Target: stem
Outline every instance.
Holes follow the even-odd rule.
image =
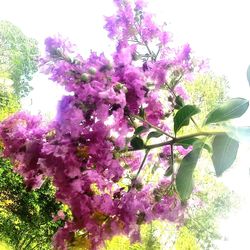
[[[171,144],[171,154],[170,167],[172,171],[172,182],[174,179],[174,155],[173,148],[173,144]]]
[[[220,135],[225,133],[225,131],[202,131],[200,132],[194,133],[187,135],[182,136],[175,138],[172,139],[167,141],[156,144],[148,145],[141,149],[128,148],[127,150],[121,150],[120,153],[122,153],[141,150],[150,150],[156,148],[162,147],[168,145],[174,144],[179,142],[180,141],[187,139],[193,138],[194,137],[207,136]]]
[[[200,128],[195,121],[193,117],[190,118],[193,123],[198,131],[200,131]]]
[[[136,175],[134,180],[136,180],[140,173],[143,166],[145,162],[147,157],[150,150],[148,148],[146,151],[142,162]]]
[[[150,150],[148,148],[145,153],[144,157],[142,161],[138,171],[134,179],[132,180],[135,182],[139,175],[142,169],[147,157]],[[132,186],[132,185],[128,188],[128,192],[131,190]]]
[[[133,117],[147,124],[152,128],[153,128],[159,132],[173,139],[174,139],[174,136],[171,135],[167,133],[161,129],[156,126],[145,120],[139,116],[135,115],[133,115]]]
[[[174,89],[180,80],[181,80],[182,76],[180,76],[178,80],[177,79],[177,83],[171,88],[167,83],[165,83],[169,90],[173,95],[175,98],[177,97],[173,89]],[[193,123],[198,131],[200,131],[200,128],[195,121],[193,117],[190,118]]]
[[[147,49],[152,60],[155,61],[155,57],[154,54],[150,49],[146,41],[145,42],[140,32],[139,31],[138,26],[137,28],[136,22],[134,25],[136,30],[140,37],[142,42],[140,42],[136,37],[136,39],[140,44],[145,46]]]
[[[155,56],[154,60],[156,61],[157,58],[159,54],[161,49],[161,45],[159,45],[158,50]]]

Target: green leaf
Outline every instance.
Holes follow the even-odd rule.
[[[155,131],[153,131],[149,133],[147,137],[147,141],[152,138],[158,138],[163,135],[161,132]]]
[[[167,177],[172,175],[173,174],[173,170],[170,166],[166,171],[164,175],[164,176],[168,176]]]
[[[249,104],[249,101],[243,98],[234,98],[229,100],[212,111],[207,115],[207,118],[204,124],[206,125],[208,124],[225,121],[232,119],[237,118],[241,116],[245,113],[248,108]]]
[[[249,126],[245,126],[243,127],[230,127],[228,131],[227,132],[228,135],[232,138],[240,142],[243,142],[250,143],[250,128]]]
[[[144,126],[140,126],[136,128],[134,134],[136,135],[140,135],[142,133],[147,131],[148,129],[148,128]]]
[[[198,138],[192,137],[194,138],[189,138],[181,140],[174,144],[176,145],[180,145],[184,147],[186,149],[191,145],[192,145],[196,142],[201,140]]]
[[[196,114],[200,112],[200,109],[193,105],[187,105],[183,107],[176,113],[176,114],[174,118],[174,129],[175,135],[183,126],[187,126],[189,123],[191,117]]]
[[[215,170],[217,176],[219,176],[233,164],[237,155],[239,144],[239,142],[231,138],[226,134],[222,134],[224,135],[219,135],[215,136],[215,137],[212,144],[213,152],[212,159]]]
[[[131,141],[132,142],[130,142],[132,147],[134,148],[132,149],[140,149],[144,148],[144,143],[142,139],[138,137],[134,137]]]
[[[176,96],[175,100],[176,106],[175,104],[175,109],[179,109],[183,107],[184,106],[184,102],[182,97],[178,96]]]
[[[188,154],[184,157],[181,163],[176,176],[176,187],[180,197],[182,201],[186,201],[190,196],[192,192],[193,188],[193,173],[200,155],[202,148],[203,147],[194,147],[194,149]]]
[[[145,118],[145,112],[144,108],[140,107],[139,112],[139,116],[143,118],[144,120]]]
[[[203,146],[203,148],[207,150],[209,154],[210,153],[212,152],[212,151],[211,147],[207,144],[205,143]]]

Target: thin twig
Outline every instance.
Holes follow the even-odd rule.
[[[133,182],[135,182],[139,175],[142,169],[147,157],[150,150],[148,150],[150,149],[146,150],[145,154],[140,166],[136,175],[134,179],[133,178]],[[128,192],[131,190],[133,183],[132,183],[128,189]]]
[[[133,117],[147,124],[152,128],[153,128],[159,132],[173,139],[174,137],[175,139],[175,137],[167,133],[158,127],[152,124],[139,116],[136,115],[132,115]]]
[[[171,155],[170,166],[172,173],[172,182],[174,179],[174,155],[173,148],[173,144],[169,145],[171,146]]]
[[[136,175],[134,180],[136,180],[140,173],[143,166],[145,162],[147,157],[150,150],[148,148],[146,151],[142,162]]]

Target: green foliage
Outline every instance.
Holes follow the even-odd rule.
[[[18,99],[15,95],[11,90],[11,89],[6,87],[4,84],[0,83],[0,121],[1,121],[6,118],[11,114],[15,112],[20,108],[20,104]]]
[[[148,128],[144,126],[140,126],[136,128],[134,133],[135,135],[139,135],[144,132],[148,131]]]
[[[202,121],[204,120],[209,111],[213,109],[217,106],[223,102],[228,99],[228,83],[226,79],[222,77],[215,76],[215,75],[211,73],[206,73],[208,74],[199,75],[192,83],[188,82],[184,85],[186,89],[189,94],[190,98],[189,102],[191,103],[195,103],[201,110],[201,111],[197,116],[197,120]]]
[[[153,131],[149,133],[147,137],[147,141],[152,138],[158,138],[163,135],[163,134],[157,131]]]
[[[213,110],[209,113],[205,122],[205,125],[212,123],[215,123],[225,121],[232,119],[237,118],[241,116],[245,113],[249,106],[249,101],[245,99],[241,98],[232,98],[218,107]]]
[[[37,42],[33,39],[26,37],[18,27],[7,21],[0,21],[0,76],[12,80],[15,93],[18,97],[22,97],[27,95],[31,89],[29,82],[32,78],[33,74],[37,71],[37,65],[38,53]]]
[[[213,153],[212,157],[213,163],[215,170],[217,176],[219,176],[227,169],[232,165],[236,158],[238,150],[239,144],[239,142],[231,138],[225,134],[223,135],[219,135],[215,136],[215,137],[212,144],[213,149]]]
[[[177,240],[176,241],[174,247],[175,250],[200,250],[200,248],[197,243],[196,240],[195,236],[193,234],[188,228],[184,226],[185,227],[180,228]]]
[[[123,250],[161,250],[162,248],[161,244],[159,240],[158,231],[161,232],[163,231],[158,229],[163,225],[161,222],[157,221],[153,221],[153,222],[149,224],[145,224],[141,225],[141,242],[131,243],[128,237],[121,235],[113,237],[111,240],[105,242],[105,250],[118,250],[116,249]],[[163,233],[166,235],[167,231]]]
[[[7,159],[0,158],[0,241],[5,242],[9,245],[18,250],[31,249],[51,249],[51,239],[57,229],[63,222],[59,220],[58,222],[53,222],[52,215],[56,215],[59,209],[62,209],[61,205],[54,199],[55,191],[49,179],[44,184],[38,191],[31,191],[27,190],[21,177],[13,171],[13,167]],[[31,80],[32,76],[37,69],[37,63],[38,51],[36,41],[25,36],[16,26],[6,21],[1,21],[0,24],[0,121],[6,118],[11,114],[20,109],[20,98],[28,94],[31,88],[28,82]]]
[[[10,246],[9,246],[5,243],[0,241],[0,250],[12,250]]]
[[[210,165],[204,160],[203,163],[203,168],[195,172],[194,176],[198,189],[191,197],[191,202],[194,202],[192,206],[189,206],[187,212],[188,218],[185,223],[185,227],[194,235],[200,248],[201,249],[212,250],[217,249],[214,241],[221,238],[218,228],[218,219],[221,218],[226,217],[231,209],[236,207],[238,201],[236,196],[224,186],[224,184],[219,182],[218,179],[211,175],[210,169],[206,166]]]
[[[51,238],[60,224],[62,224],[62,221],[56,222],[52,222],[52,214],[56,214],[61,207],[61,205],[55,201],[54,195],[55,191],[53,187],[49,181],[47,181],[43,184],[42,188],[36,191],[27,191],[22,179],[18,174],[14,173],[10,162],[4,159],[0,158],[0,180],[1,178],[0,187],[0,240],[8,243],[15,249],[51,249]]]
[[[131,141],[131,146],[135,149],[140,149],[144,148],[144,144],[143,140],[139,137],[134,137]]]
[[[176,187],[180,197],[182,201],[186,201],[190,196],[193,190],[193,172],[196,166],[198,159],[199,159],[202,148],[202,146],[198,146],[198,147],[193,148],[193,150],[184,157],[180,165],[176,178]]]
[[[200,111],[200,109],[193,105],[187,105],[183,107],[176,113],[176,114],[174,118],[174,130],[175,134],[184,126],[185,126],[189,125],[190,119],[193,115],[198,114]]]

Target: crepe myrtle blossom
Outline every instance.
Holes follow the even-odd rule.
[[[117,234],[128,234],[133,242],[140,239],[139,225],[157,219],[164,219],[179,222],[183,219],[183,207],[174,189],[171,177],[163,176],[156,185],[145,182],[139,175],[143,174],[142,168],[150,167],[152,161],[166,159],[165,170],[169,167],[170,146],[166,146],[147,159],[147,153],[141,151],[132,143],[135,137],[146,145],[151,140],[146,138],[151,131],[161,131],[164,137],[171,132],[165,118],[172,114],[176,95],[187,98],[186,93],[180,84],[194,69],[191,58],[191,50],[188,44],[182,48],[172,49],[168,45],[172,36],[154,22],[153,15],[144,12],[145,3],[141,0],[131,3],[124,0],[116,0],[117,12],[114,16],[106,17],[105,27],[108,32],[108,36],[116,42],[117,47],[110,60],[103,54],[91,53],[88,59],[83,59],[69,42],[58,37],[54,38],[50,37],[45,40],[46,54],[40,61],[42,70],[55,82],[63,86],[70,93],[64,96],[58,105],[57,115],[52,123],[45,126],[40,117],[36,117],[24,112],[18,113],[2,122],[0,126],[0,138],[4,146],[4,156],[10,158],[15,165],[15,169],[23,178],[29,188],[39,188],[48,176],[56,188],[56,198],[68,206],[72,212],[71,220],[61,212],[53,218],[65,220],[64,227],[60,228],[54,236],[53,244],[56,249],[67,249],[68,245],[73,242],[75,233],[82,232],[90,249],[97,249],[106,240]],[[190,151],[180,146],[172,150],[185,156]],[[167,102],[158,97],[163,90],[169,98]],[[136,128],[143,126],[143,131],[135,135]]]

